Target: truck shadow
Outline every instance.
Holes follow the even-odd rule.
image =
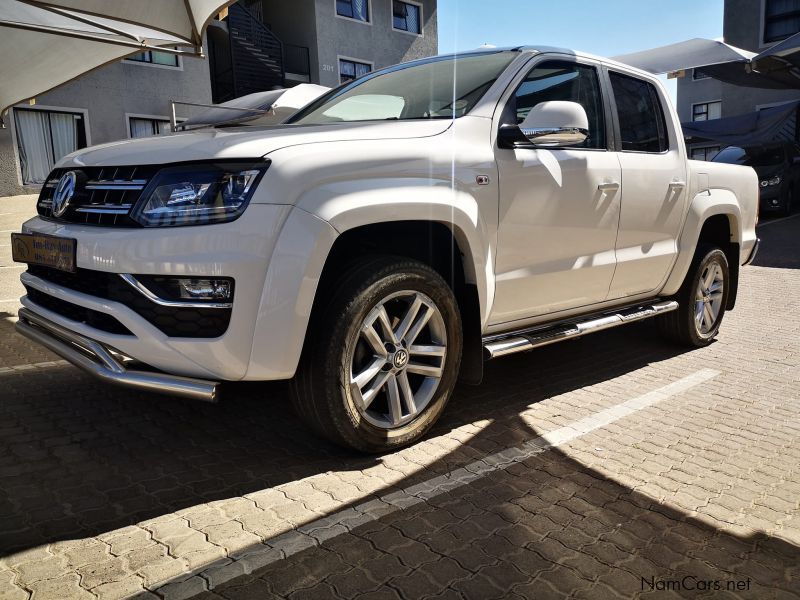
[[[795,214],[792,218],[778,222],[764,221],[761,227],[757,228],[757,234],[761,239],[761,245],[753,266],[788,269],[800,269],[800,215]]]
[[[215,406],[167,397],[122,391],[100,385],[71,366],[54,367],[0,377],[0,557],[41,544],[67,539],[89,537],[210,501],[238,496],[329,471],[363,471],[377,464],[382,458],[356,455],[333,446],[311,435],[291,412],[286,384],[236,385],[227,390],[227,399]],[[519,413],[541,400],[610,379],[674,356],[682,351],[658,341],[649,323],[603,333],[583,340],[488,364],[484,385],[477,387],[459,386],[442,421],[430,435],[436,436],[467,423],[492,419],[496,427],[519,420]],[[451,469],[474,460],[475,453],[490,453],[531,436],[524,428],[506,428],[494,440],[491,429],[474,439],[463,451],[421,473],[426,477],[438,469]]]

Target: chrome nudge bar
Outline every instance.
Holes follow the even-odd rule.
[[[25,308],[20,308],[16,329],[19,333],[43,346],[92,375],[108,383],[149,392],[171,395],[209,402],[216,402],[219,383],[215,382],[154,372],[128,370],[120,354],[96,341],[69,330]]]

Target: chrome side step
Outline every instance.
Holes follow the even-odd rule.
[[[485,337],[483,341],[486,358],[492,359],[545,346],[569,339],[573,339],[597,332],[633,322],[650,318],[676,310],[679,306],[677,301],[665,301],[647,305],[640,305],[621,310],[603,312],[592,316],[587,321],[567,321],[544,328],[530,329]]]

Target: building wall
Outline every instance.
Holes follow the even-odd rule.
[[[373,64],[373,70],[415,59],[438,54],[437,0],[423,0],[422,5],[422,36],[392,29],[392,0],[370,0],[370,23],[368,24],[336,16],[336,0],[316,0],[318,53],[320,67],[319,84],[331,87],[339,86],[339,56]]]
[[[179,69],[120,61],[87,74],[77,80],[37,97],[35,106],[19,105],[26,108],[47,107],[86,111],[87,144],[94,145],[129,138],[126,114],[170,118],[170,100],[211,103],[210,75],[207,60],[181,57]],[[0,196],[37,192],[38,187],[22,187],[18,153],[13,140],[13,109],[5,119],[7,128],[0,130]],[[178,117],[190,116],[192,108],[178,107]]]
[[[366,23],[339,17],[336,13],[336,0],[299,0],[289,3],[284,0],[262,0],[264,21],[285,44],[308,47],[310,56],[310,82],[330,87],[339,86],[339,56],[371,64],[376,69],[415,59],[438,54],[437,0],[421,0],[423,29],[422,36],[394,30],[392,26],[392,0],[370,0],[370,22]]]

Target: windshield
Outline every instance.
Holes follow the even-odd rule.
[[[783,163],[784,159],[783,149],[779,147],[771,148],[753,148],[745,149],[733,146],[725,149],[716,155],[712,162],[744,165],[754,167],[763,167],[777,165]]]
[[[459,57],[446,57],[394,67],[365,76],[334,90],[313,103],[289,120],[291,124],[314,125],[344,122],[385,120],[450,119],[461,117],[469,112],[519,53],[509,51],[467,55]]]

